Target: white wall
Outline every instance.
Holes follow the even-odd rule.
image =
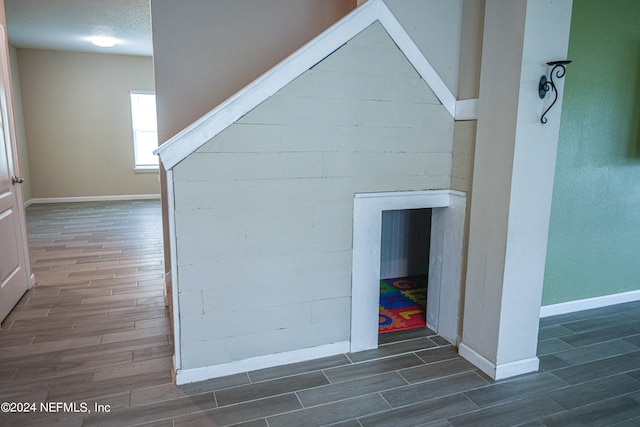
[[[173,168],[182,369],[192,369],[288,351],[349,341],[350,327],[353,198],[355,193],[450,188],[451,180],[454,121],[379,24],[375,24],[238,121]]]

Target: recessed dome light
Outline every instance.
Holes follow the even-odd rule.
[[[112,47],[116,44],[116,40],[114,38],[97,36],[98,37],[92,37],[90,40],[93,45],[106,48],[108,47]]]

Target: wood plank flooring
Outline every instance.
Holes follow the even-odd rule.
[[[134,202],[35,205],[28,209],[31,262],[38,281],[4,322],[0,334],[0,402],[36,403],[35,413],[0,413],[0,426],[130,426],[313,426],[330,425],[346,427],[385,426],[640,426],[640,301],[543,319],[540,330],[540,372],[495,383],[457,355],[456,350],[426,328],[382,335],[379,349],[245,373],[177,387],[171,379],[172,342],[163,297],[160,209],[158,202],[138,201]],[[49,401],[49,413],[38,405]]]
[[[0,334],[0,401],[17,402],[83,402],[92,405],[96,402],[110,405],[112,411],[129,408],[132,390],[155,385],[170,385],[173,349],[164,299],[160,205],[158,201],[134,201],[113,203],[87,203],[32,205],[26,210],[32,271],[36,276],[36,286],[29,290],[4,322]],[[38,406],[36,413],[22,414],[0,414],[0,425],[81,425],[86,414],[69,412],[43,413]]]

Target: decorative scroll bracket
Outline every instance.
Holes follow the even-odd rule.
[[[539,82],[538,90],[540,99],[544,99],[547,93],[551,90],[555,96],[551,104],[543,113],[540,120],[542,124],[546,124],[548,120],[545,116],[550,109],[551,109],[558,99],[558,92],[554,81],[554,77],[559,79],[563,78],[566,72],[566,66],[572,61],[568,60],[561,61],[555,61],[547,62],[548,65],[553,67],[549,75],[549,79],[547,79],[546,75],[542,75]]]

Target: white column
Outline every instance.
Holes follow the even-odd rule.
[[[536,356],[539,315],[543,281],[562,96],[548,115],[548,124],[540,124],[540,116],[554,96],[547,96],[544,101],[539,98],[537,85],[541,75],[549,72],[548,61],[566,59],[568,46],[572,0],[487,0],[486,5],[472,197],[464,317],[460,354],[479,367],[492,378],[498,379],[538,370],[538,360]]]

